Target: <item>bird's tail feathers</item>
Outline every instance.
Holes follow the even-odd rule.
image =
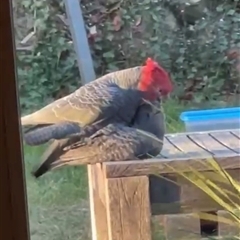
[[[96,157],[94,155],[86,157],[77,156],[75,155],[71,157],[65,157],[63,156],[65,155],[61,156],[57,159],[53,161],[50,159],[48,159],[45,161],[32,172],[32,175],[37,178],[38,178],[44,174],[51,170],[55,170],[66,165],[71,166],[83,165],[87,164],[91,164],[95,163],[90,160],[92,159],[96,159]]]
[[[55,141],[47,148],[42,157],[42,163],[38,167],[33,170],[32,174],[37,178],[44,174],[48,171],[51,170],[54,165],[56,165],[56,163],[55,163],[63,153],[64,151],[63,149],[70,144],[71,144],[71,139],[62,139],[64,140]]]
[[[51,162],[49,165],[49,161],[46,161],[44,162],[34,170],[33,169],[32,174],[35,178],[39,178],[40,177],[51,170],[55,170],[67,164],[67,162],[62,162],[64,161],[55,160],[57,161]]]

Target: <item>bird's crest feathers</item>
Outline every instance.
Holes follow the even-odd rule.
[[[172,91],[172,84],[169,75],[166,70],[162,67],[155,61],[148,57],[143,68],[139,86],[139,89],[145,91],[143,90],[147,90],[151,85],[159,85],[161,89],[160,89],[163,95],[167,95],[168,93]]]

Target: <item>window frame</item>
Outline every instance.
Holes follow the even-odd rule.
[[[19,102],[18,98],[15,56],[15,44],[13,31],[12,0],[6,0],[0,2],[0,70],[1,74],[0,85],[0,97],[1,101],[0,106],[0,150],[1,154],[0,163],[0,197],[1,207],[0,214],[1,218],[0,225],[0,233],[1,239],[16,240],[30,240],[28,214],[27,206],[26,185],[22,148],[21,132],[19,126]]]

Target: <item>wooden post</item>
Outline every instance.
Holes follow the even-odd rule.
[[[88,166],[89,191],[90,195],[90,207],[91,213],[92,235],[92,239],[95,240],[109,240],[108,233],[107,218],[106,205],[105,190],[106,180],[103,173],[101,164],[97,164],[92,166]]]
[[[111,179],[106,179],[106,206],[107,210],[108,224],[109,240],[151,240],[151,215],[150,211],[149,188],[149,181],[147,176],[140,176],[136,177],[131,177]]]
[[[28,225],[28,216],[26,198],[25,187],[24,170],[19,127],[18,100],[17,91],[14,44],[14,39],[12,31],[12,12],[11,0],[6,0],[0,2],[0,70],[1,74],[0,87],[0,122],[0,150],[1,154],[0,165],[0,213],[1,217],[0,222],[0,239],[15,240],[17,239],[26,240],[30,239]]]

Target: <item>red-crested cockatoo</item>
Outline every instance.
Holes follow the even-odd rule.
[[[56,140],[51,144],[42,157],[42,163],[32,174],[37,178],[49,171],[66,165],[74,166],[86,164],[92,164],[100,162],[117,161],[144,159],[158,155],[162,149],[165,130],[164,119],[164,115],[160,108],[156,104],[152,106],[147,104],[144,104],[138,108],[131,127],[120,123],[111,123],[99,130],[89,137],[83,138],[77,135],[61,140]],[[60,129],[62,127],[56,125],[55,127]]]
[[[153,102],[161,95],[167,95],[172,89],[172,84],[168,73],[156,62],[149,57],[144,66],[135,67],[110,73],[91,82],[81,87],[71,94],[58,100],[31,114],[21,118],[21,126],[36,125],[39,129],[49,127],[53,124],[62,124],[66,126],[67,132],[61,128],[63,132],[58,131],[56,139],[62,138],[64,134],[68,135],[74,133],[78,128],[83,132],[90,136],[97,130],[102,128],[110,123],[124,123],[128,125],[132,120],[137,108],[145,101]],[[31,137],[28,144],[33,145],[39,144],[36,142],[31,142]],[[46,138],[43,142],[50,140]],[[32,136],[29,131],[28,136]],[[54,136],[49,136],[49,138],[54,138]]]

